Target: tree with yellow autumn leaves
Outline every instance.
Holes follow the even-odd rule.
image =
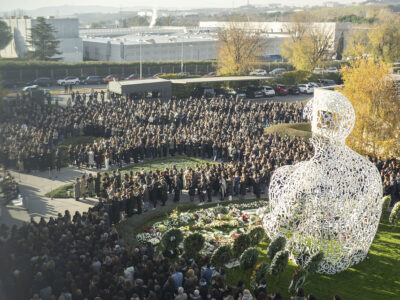
[[[223,75],[240,75],[254,69],[254,66],[258,65],[259,59],[267,45],[267,40],[265,34],[265,29],[259,28],[251,28],[248,22],[239,22],[231,21],[226,28],[221,29],[218,33],[219,45],[220,43],[217,64],[217,73]]]
[[[371,57],[359,56],[351,61],[350,65],[342,70],[344,86],[341,91],[351,102],[354,107],[356,115],[356,124],[351,134],[347,140],[348,145],[355,150],[363,154],[368,154],[373,156],[392,157],[400,158],[400,100],[397,86],[389,74],[389,70],[388,65],[381,60],[377,60]],[[362,46],[358,45],[357,53],[366,53]]]

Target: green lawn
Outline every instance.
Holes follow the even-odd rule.
[[[357,299],[368,300],[379,299],[381,300],[400,299],[400,225],[395,226],[387,223],[388,216],[386,215],[384,219],[380,224],[377,234],[371,247],[366,259],[359,264],[343,272],[332,276],[315,274],[308,277],[307,282],[304,288],[307,293],[313,293],[319,299],[331,299],[335,294],[339,294],[343,299]],[[290,264],[280,278],[279,283],[275,278],[267,277],[268,293],[276,291],[280,291],[284,299],[289,299],[288,288],[293,274],[296,269],[295,265]],[[238,268],[235,268],[227,272],[227,281],[231,284],[236,284],[239,279],[244,280],[248,286],[250,281],[251,271],[244,271]],[[266,254],[267,244],[265,243],[260,247],[261,252],[260,261],[267,261]]]
[[[311,138],[312,135],[311,130],[311,124],[309,123],[285,123],[281,124],[273,125],[264,130],[264,134],[273,134],[275,133],[279,135],[287,135],[292,137],[295,136],[307,138]]]
[[[171,168],[175,165],[179,171],[180,168],[184,169],[188,166],[193,168],[198,164],[204,164],[209,163],[214,164],[214,162],[211,162],[200,159],[190,157],[178,156],[168,157],[158,158],[153,160],[147,161],[122,168],[121,171],[122,174],[132,171],[134,172],[139,171],[143,168],[147,172],[151,170],[155,171],[156,169],[163,170],[166,168]],[[72,192],[72,183],[68,183],[57,188],[52,191],[45,194],[46,197],[61,198],[69,198],[66,191],[71,190]]]
[[[376,236],[366,259],[359,264],[343,272],[332,276],[315,274],[308,277],[307,283],[304,287],[306,293],[313,293],[319,299],[331,299],[336,294],[342,295],[342,299],[360,299],[364,300],[373,299],[391,300],[400,299],[400,225],[393,226],[387,222],[388,216],[387,213],[381,222]],[[146,225],[150,225],[165,218],[176,206],[170,206],[166,207],[161,207],[154,211],[150,211],[139,216],[135,216],[121,223],[117,226],[119,232],[129,244],[134,244],[135,235],[140,232],[141,228]],[[284,299],[289,299],[288,287],[296,267],[290,263],[283,274],[280,275],[279,278],[267,277],[268,294],[276,291],[280,291]],[[245,281],[247,288],[249,286],[252,270],[245,271],[239,268],[234,268],[227,271],[227,283],[235,285],[240,278]],[[259,248],[261,252],[259,261],[269,261],[266,257],[266,251],[268,244],[264,241]],[[196,210],[195,204],[189,203],[185,203],[178,206],[180,211]],[[213,203],[209,206],[217,205],[219,203]]]

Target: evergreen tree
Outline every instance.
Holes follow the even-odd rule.
[[[28,55],[33,59],[44,60],[52,60],[55,55],[62,54],[58,50],[58,46],[60,42],[56,39],[54,35],[55,31],[52,25],[47,23],[44,17],[37,17],[37,24],[32,27],[30,39],[29,38],[28,42],[33,49],[33,51],[30,51]]]
[[[10,27],[4,22],[5,21],[0,20],[0,50],[4,49],[10,42],[12,39],[12,35]]]
[[[340,38],[339,38],[336,50],[336,58],[337,60],[341,60],[343,56],[344,46],[344,35],[342,31]]]

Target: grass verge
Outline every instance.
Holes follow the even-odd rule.
[[[277,134],[283,136],[283,135],[287,135],[293,137],[295,136],[300,137],[307,138],[311,138],[312,135],[311,130],[311,124],[309,123],[284,123],[282,124],[272,125],[264,130],[264,134]]]

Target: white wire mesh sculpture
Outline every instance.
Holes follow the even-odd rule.
[[[270,238],[280,235],[288,236],[288,248],[291,254],[291,260],[298,263],[304,260],[309,255],[318,251],[323,251],[325,255],[318,272],[328,274],[333,274],[340,272],[361,261],[365,258],[376,233],[381,214],[382,183],[378,170],[371,162],[346,146],[345,141],[355,125],[355,114],[351,103],[341,93],[319,89],[315,93],[314,99],[308,103],[303,112],[310,118],[313,136],[311,140],[315,150],[315,156],[309,161],[301,162],[291,166],[284,166],[276,170],[272,176],[269,188],[270,212],[264,218],[264,225]]]

